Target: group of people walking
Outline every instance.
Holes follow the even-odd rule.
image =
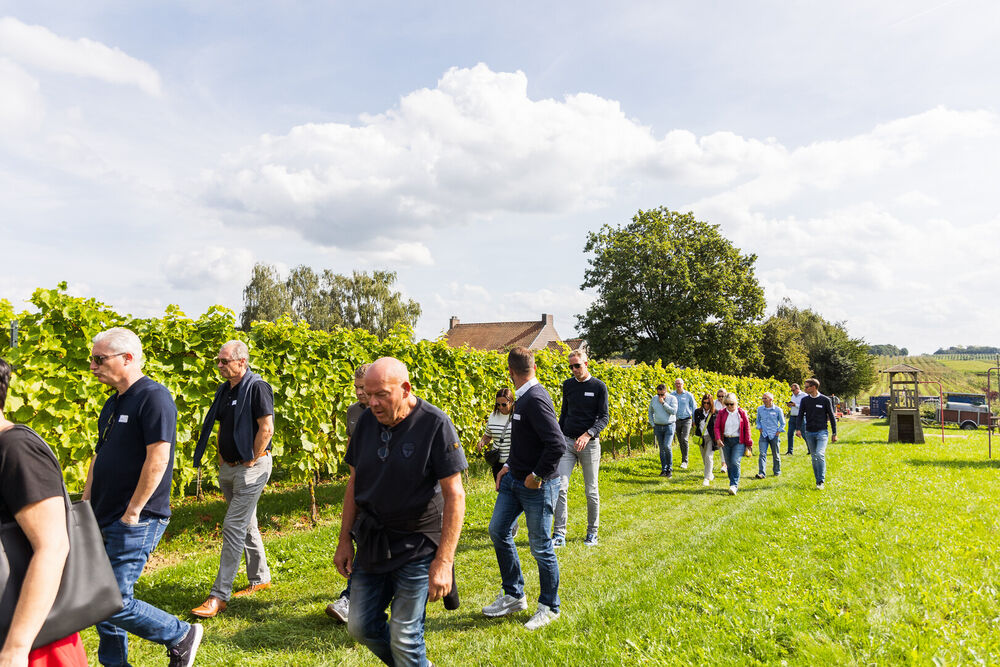
[[[679,377],[675,382],[675,391],[668,393],[665,384],[658,385],[649,405],[649,419],[660,454],[660,476],[669,478],[673,476],[672,440],[677,437],[682,459],[680,468],[688,468],[688,441],[692,426],[702,455],[704,486],[710,486],[714,478],[714,452],[721,449],[721,471],[728,475],[729,495],[736,495],[739,487],[742,458],[751,455],[754,442],[748,415],[739,405],[737,394],[719,388],[715,401],[709,393],[703,394],[697,408],[693,394],[684,390],[684,381]],[[817,489],[824,489],[826,468],[825,452],[828,440],[837,441],[836,418],[831,399],[819,392],[820,382],[811,377],[803,382],[807,390],[803,393],[797,383],[791,384],[792,396],[787,403],[790,413],[787,423],[787,455],[792,455],[795,435],[801,437],[806,443],[812,462]],[[773,476],[781,475],[780,434],[786,430],[785,412],[774,403],[774,395],[767,391],[761,396],[762,405],[757,408],[755,426],[759,433],[758,441],[759,447],[757,479],[765,479],[768,449],[771,453]]]
[[[405,364],[389,356],[356,368],[354,388],[358,401],[347,410],[349,476],[334,561],[348,586],[325,610],[387,665],[427,665],[423,621],[427,602],[442,599],[448,609],[459,605],[454,560],[466,510],[462,474],[469,464],[449,415],[415,395]],[[513,387],[498,390],[479,447],[490,465],[497,494],[489,528],[498,566],[500,593],[481,613],[492,618],[528,610],[526,585],[514,540],[521,514],[539,574],[538,606],[524,624],[531,631],[560,618],[558,549],[567,543],[569,481],[579,463],[588,510],[584,546],[599,545],[601,436],[609,420],[607,386],[590,374],[588,357],[582,349],[570,353],[558,417],[548,391],[537,381],[533,352],[523,347],[510,350],[506,362]],[[113,391],[98,416],[98,439],[82,497],[92,503],[124,607],[97,625],[101,665],[128,665],[128,632],[166,646],[170,665],[193,665],[203,634],[203,625],[187,622],[134,597],[132,589],[169,523],[171,482],[176,442],[177,410],[167,389],[143,374],[142,344],[132,331],[116,327],[94,337],[89,370]],[[218,574],[205,601],[190,613],[208,619],[224,612],[233,599],[269,589],[272,581],[256,518],[257,503],[272,472],[271,439],[275,430],[272,387],[249,367],[249,350],[236,339],[223,345],[213,362],[222,378],[203,424],[194,458],[199,467],[216,424],[219,483],[227,504]],[[30,651],[52,603],[67,550],[61,473],[46,444],[33,432],[2,417],[12,369],[0,359],[0,519],[17,521],[34,546],[33,568],[23,583],[14,618],[0,652],[0,665],[87,664],[78,634]],[[720,448],[732,495],[738,491],[741,458],[753,447],[748,417],[734,394],[719,389],[716,400],[706,393],[698,404],[679,378],[672,393],[661,384],[649,404],[649,417],[660,448],[660,476],[673,476],[672,440],[680,444],[680,469],[687,469],[690,435],[701,449],[706,487],[714,479],[713,451]],[[824,487],[827,422],[836,442],[836,424],[830,399],[818,393],[819,382],[810,378],[803,393],[794,385],[788,427],[804,437],[812,457],[818,488]],[[758,478],[764,476],[767,450],[772,452],[774,475],[780,474],[779,436],[786,426],[783,412],[766,393],[756,416],[760,447]],[[234,593],[233,584],[241,560],[245,561],[249,586]]]

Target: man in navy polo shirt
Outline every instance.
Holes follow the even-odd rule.
[[[342,525],[334,560],[339,572],[352,581],[348,631],[387,665],[427,666],[424,637],[425,604],[448,595],[453,589],[454,557],[465,514],[465,495],[460,473],[468,467],[455,427],[445,412],[413,395],[406,366],[398,360],[387,356],[375,361],[365,374],[364,387],[370,406],[359,418],[344,458],[351,469],[343,502]],[[386,623],[386,610],[391,604],[391,620]],[[352,540],[357,542],[356,558]]]
[[[188,667],[193,664],[204,631],[200,625],[187,623],[133,596],[133,588],[150,555],[162,536],[170,517],[170,492],[176,433],[177,410],[167,388],[142,374],[142,346],[135,333],[125,328],[113,328],[94,336],[90,369],[98,380],[116,390],[105,402],[98,423],[98,441],[88,474],[83,498],[90,500],[104,539],[106,549],[123,598],[123,609],[96,626],[99,637],[98,658],[102,665],[128,665],[128,632],[167,647],[171,667]]]
[[[230,340],[221,347],[215,361],[219,374],[226,380],[217,388],[214,399],[205,419],[194,455],[194,465],[198,469],[215,423],[219,421],[218,440],[219,484],[228,505],[222,528],[223,541],[218,572],[210,594],[205,603],[191,610],[194,616],[210,618],[225,610],[230,597],[246,596],[271,587],[271,576],[256,516],[257,503],[272,472],[271,441],[274,430],[274,404],[272,387],[256,373],[249,369],[249,353],[246,344],[239,340]],[[232,589],[235,575],[244,556],[249,586],[234,593]]]

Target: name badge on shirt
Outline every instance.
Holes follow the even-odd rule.
[[[516,413],[512,415],[514,420],[520,420],[522,416]]]
[[[584,395],[586,397],[593,397],[595,396],[594,392],[586,392],[585,390]]]
[[[118,422],[121,423],[127,423],[129,418],[129,416],[125,414],[123,414],[119,416]]]
[[[231,405],[233,406],[237,405],[237,401],[235,398],[233,401],[232,399]]]

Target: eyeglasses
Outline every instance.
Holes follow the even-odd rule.
[[[239,359],[229,359],[217,358],[213,360],[216,365],[227,366],[231,363],[239,361]]]
[[[392,436],[392,432],[388,430],[383,430],[380,435],[381,442],[384,444],[377,450],[377,456],[381,463],[387,460],[390,450],[389,446]]]
[[[736,404],[733,402],[725,402],[725,405],[728,406],[733,406]]]
[[[511,403],[510,401],[497,401],[495,404],[496,407],[506,407],[512,404]]]
[[[578,369],[582,368],[584,364],[578,363],[574,363],[576,364],[571,364],[568,366],[572,369]]]
[[[92,355],[88,358],[97,366],[101,366],[109,359],[117,356],[121,356],[129,354],[128,352],[124,352],[120,353],[117,353],[105,355]]]

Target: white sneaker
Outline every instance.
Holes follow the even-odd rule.
[[[482,609],[483,614],[489,617],[497,617],[520,611],[527,610],[527,602],[526,597],[516,598],[506,594],[500,594],[496,600]]]
[[[681,469],[687,469],[688,467],[688,462],[684,461],[683,460],[680,466]]]
[[[525,623],[525,627],[529,630],[534,630],[544,626],[559,618],[559,613],[551,611],[549,607],[543,604],[539,603],[535,614]]]
[[[732,484],[729,488],[729,494],[732,495],[736,495],[738,490],[737,486],[733,485]]]
[[[714,474],[710,474],[708,478],[710,482],[711,481],[714,481],[715,477],[715,475]]]
[[[340,623],[347,623],[349,616],[349,598],[345,597],[341,597],[332,603],[328,604],[325,610],[326,614]]]
[[[824,489],[824,485],[823,483],[819,483],[816,485],[816,489],[818,490],[822,490]]]
[[[710,486],[710,479],[708,478],[704,478],[703,481],[703,486]]]

